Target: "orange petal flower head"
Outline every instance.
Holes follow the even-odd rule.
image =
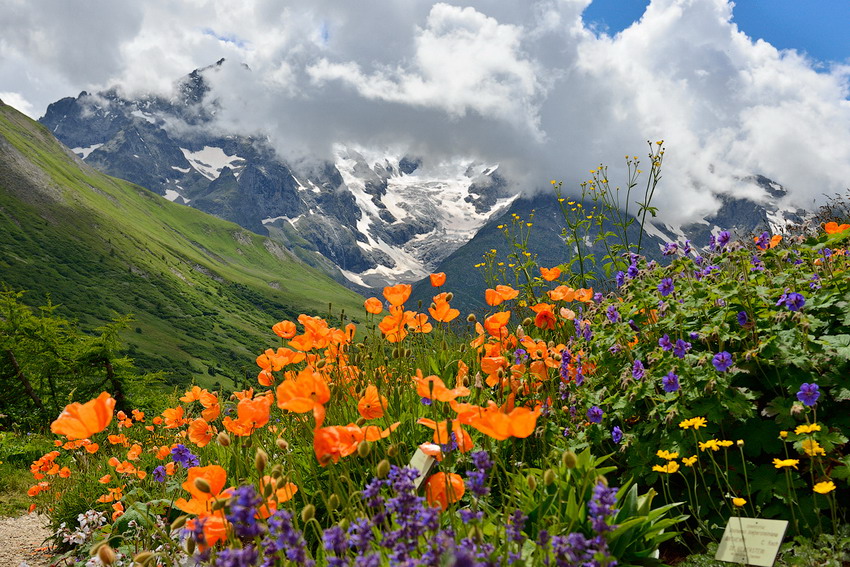
[[[507,332],[506,326],[510,318],[511,312],[509,311],[504,311],[502,312],[498,312],[485,319],[484,327],[490,335],[500,339],[503,332]]]
[[[69,439],[83,439],[104,430],[112,420],[115,404],[115,400],[107,392],[103,392],[95,399],[82,404],[76,402],[68,405],[51,425],[51,431],[56,434],[65,436]]]
[[[434,301],[433,307],[429,307],[428,311],[436,321],[445,322],[449,322],[456,318],[460,314],[459,310],[451,308],[448,301],[448,293],[441,293],[433,297]]]
[[[379,299],[374,297],[370,297],[364,302],[364,306],[367,312],[371,314],[380,314],[383,310],[383,304]]]
[[[297,331],[296,325],[291,321],[286,320],[276,323],[272,328],[273,332],[278,336],[284,339],[291,339],[296,335]]]
[[[364,396],[358,401],[358,411],[363,418],[367,420],[381,418],[384,414],[384,410],[387,405],[387,399],[378,393],[376,386],[370,384],[366,389]]]
[[[191,421],[188,428],[188,436],[189,440],[199,447],[205,447],[211,441],[214,434],[214,431],[204,419],[196,419]]]
[[[842,232],[850,228],[850,224],[843,224],[839,225],[838,223],[834,222],[829,222],[824,225],[825,232],[828,234],[834,234]]]
[[[409,284],[398,284],[394,286],[388,286],[383,289],[383,294],[386,299],[392,306],[397,307],[403,305],[410,295],[413,287]]]
[[[504,301],[502,297],[496,290],[487,288],[485,291],[485,299],[486,303],[490,306],[498,306]]]
[[[446,280],[446,275],[443,271],[439,273],[434,273],[429,275],[431,285],[434,287],[440,287],[445,284]]]
[[[542,329],[545,328],[549,330],[554,330],[556,321],[554,314],[548,310],[543,310],[538,312],[535,318],[534,322],[535,326]]]
[[[447,508],[449,504],[456,502],[462,497],[465,491],[465,486],[462,477],[455,473],[449,473],[439,472],[430,476],[426,483],[425,487],[427,500],[431,506],[439,506],[443,511]]]
[[[562,273],[560,267],[548,268],[540,267],[540,271],[542,276],[545,281],[552,281],[558,279]]]

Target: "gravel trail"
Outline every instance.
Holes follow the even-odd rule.
[[[51,555],[44,540],[50,535],[47,525],[46,517],[35,514],[26,514],[21,516],[0,518],[0,567],[51,567]]]

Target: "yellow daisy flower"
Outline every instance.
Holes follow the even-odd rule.
[[[818,493],[822,494],[826,494],[836,489],[836,487],[833,481],[823,481],[825,482],[820,482],[814,485],[813,490]]]

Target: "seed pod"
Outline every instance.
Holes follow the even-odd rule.
[[[270,476],[275,479],[280,479],[283,473],[283,466],[278,463],[273,466],[271,471]]]
[[[475,323],[476,321],[477,320],[475,315],[471,313],[470,313],[467,318],[467,321],[470,323]]]
[[[154,553],[149,551],[143,551],[135,555],[133,559],[135,566],[143,567],[147,567],[151,562],[154,558]]]
[[[214,499],[210,509],[215,512],[223,509],[227,506],[228,502],[227,498]]]
[[[184,526],[188,518],[185,514],[175,519],[172,523],[170,527],[170,531],[176,531]]]
[[[390,462],[386,459],[382,459],[378,464],[376,470],[377,477],[380,479],[386,478],[389,473],[390,467]]]
[[[361,427],[365,424],[367,420],[363,417],[361,416],[355,422],[357,426]]]
[[[334,493],[332,493],[328,500],[328,505],[327,503],[328,510],[332,511],[339,507],[339,497]]]
[[[364,440],[359,443],[357,447],[357,452],[359,457],[364,458],[370,454],[371,450],[371,444]]]
[[[562,463],[566,468],[571,469],[575,468],[577,464],[577,458],[576,454],[572,451],[567,451],[562,454]]]
[[[289,450],[289,444],[286,440],[282,438],[279,438],[276,440],[276,444],[279,449],[284,452]]]
[[[186,546],[187,554],[191,556],[192,555],[193,555],[195,550],[196,544],[195,539],[192,537],[188,537],[186,540]]]
[[[533,475],[529,474],[527,477],[527,484],[529,488],[533,491],[535,491],[537,487],[537,483],[536,479]]]
[[[451,302],[453,299],[453,292],[447,292],[445,299],[447,302]]]
[[[271,496],[274,491],[274,485],[270,483],[268,483],[264,485],[263,490],[263,497],[267,499]]]
[[[262,448],[258,448],[255,453],[255,467],[258,472],[262,473],[265,469],[268,463],[269,456]]]
[[[206,479],[200,478],[196,478],[194,481],[194,486],[201,492],[207,494],[211,494],[211,487],[209,483]]]
[[[226,447],[231,444],[231,439],[228,433],[222,430],[217,436],[217,443],[221,446]]]
[[[311,504],[307,504],[302,509],[301,514],[301,518],[302,522],[306,523],[313,519],[315,515],[315,506]]]
[[[523,319],[522,324],[523,327],[529,327],[532,325],[534,321],[529,317],[525,317],[527,318]]]
[[[388,447],[387,451],[387,455],[392,458],[396,457],[398,453],[398,449],[397,445],[393,444]]]
[[[543,478],[545,486],[549,486],[555,482],[556,478],[555,472],[550,468],[545,471]]]
[[[116,560],[116,553],[114,549],[108,544],[104,544],[97,548],[97,556],[101,562],[105,565],[112,565]]]

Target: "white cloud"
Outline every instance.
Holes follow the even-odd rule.
[[[226,56],[228,63],[209,77],[222,108],[217,115],[222,128],[267,134],[280,151],[294,158],[329,155],[334,143],[397,149],[437,160],[460,154],[499,163],[522,188],[544,187],[554,177],[574,187],[600,162],[611,164],[611,180],[622,179],[622,154],[644,155],[646,139],[665,139],[668,149],[657,203],[668,217],[679,219],[711,210],[719,193],[751,193],[753,188],[739,179],[761,173],[791,188],[794,201],[808,206],[812,198],[843,190],[850,175],[850,111],[847,67],[816,71],[814,63],[794,51],[779,51],[764,41],[752,41],[735,26],[733,4],[726,0],[653,0],[641,20],[613,37],[590,30],[580,17],[590,0],[537,0],[530,4],[474,0],[456,4],[419,0],[365,0],[353,4],[324,0],[309,2],[198,0],[177,3],[155,0],[132,4],[66,0],[35,4],[18,0],[0,0],[0,87],[39,109],[57,98],[118,83],[128,92],[170,89],[174,79]]]
[[[32,104],[25,99],[20,93],[16,92],[2,91],[4,92],[0,92],[0,101],[14,108],[20,112],[32,118],[38,118],[35,115],[35,110]]]

